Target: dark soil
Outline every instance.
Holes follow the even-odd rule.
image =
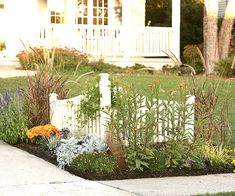
[[[152,173],[148,171],[144,172],[135,172],[125,171],[121,172],[117,171],[115,173],[109,174],[102,174],[88,173],[75,170],[74,169],[70,167],[66,167],[65,170],[77,176],[90,180],[115,180],[126,179],[147,178],[163,177],[178,176],[194,176],[212,174],[226,173],[230,173],[233,171],[230,169],[225,169],[209,167],[209,166],[204,169],[199,170],[185,169],[179,170],[169,171],[162,173]],[[16,144],[14,146],[30,153],[51,163],[55,165],[57,165],[56,157],[51,155],[50,152],[44,149],[39,145],[33,144]]]

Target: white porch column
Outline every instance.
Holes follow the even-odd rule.
[[[172,0],[172,22],[173,36],[172,40],[173,46],[173,51],[172,51],[177,58],[180,58],[180,7],[181,9],[180,3],[181,5],[180,0]]]
[[[145,25],[145,0],[122,0],[122,20],[123,32],[124,52],[124,56],[127,58],[129,58],[135,54],[135,39],[136,33],[133,29],[133,28],[144,27]]]
[[[11,57],[15,57],[15,56],[20,50],[24,50],[25,49],[21,41],[23,41],[26,45],[30,44],[35,40],[33,40],[35,32],[35,28],[37,20],[37,13],[38,15],[37,6],[37,0],[23,0],[19,1],[11,0],[7,0],[9,1],[5,1],[5,15],[7,24],[6,29],[7,34],[6,35],[6,50],[7,56]]]

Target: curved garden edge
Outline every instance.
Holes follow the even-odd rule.
[[[118,180],[127,179],[148,178],[157,178],[162,177],[191,176],[195,176],[213,174],[232,173],[232,172],[231,168],[227,168],[225,169],[210,167],[208,166],[204,169],[197,170],[187,169],[177,170],[158,173],[153,173],[145,171],[146,172],[134,172],[126,171],[120,172],[116,171],[115,173],[109,174],[99,174],[84,172],[77,171],[70,167],[65,167],[65,170],[79,177],[81,177],[88,180]],[[36,156],[45,160],[57,166],[57,162],[55,157],[51,156],[51,154],[38,145],[34,144],[15,144],[13,146],[25,151]]]

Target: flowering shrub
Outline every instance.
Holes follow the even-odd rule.
[[[51,49],[39,47],[38,48],[34,47],[35,48],[31,48],[31,50],[27,50],[21,51],[18,55],[17,53],[17,58],[19,59],[21,66],[25,69],[35,69],[35,65],[38,65],[45,64],[45,61],[48,60],[48,55],[52,56],[53,58],[51,64],[52,62],[53,67],[64,69],[71,69],[75,68],[78,64],[79,63],[87,63],[88,61],[87,55],[73,48],[67,48],[69,47],[61,48],[53,48]]]
[[[49,137],[53,135],[55,135],[59,137],[60,135],[60,131],[54,126],[50,124],[46,124],[48,125],[34,127],[26,132],[26,134],[29,139],[33,139],[34,137],[41,136]]]

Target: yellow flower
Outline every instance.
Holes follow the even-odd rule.
[[[231,164],[235,165],[235,158],[231,163]]]
[[[182,88],[186,88],[188,86],[187,82],[183,81],[177,85],[179,86],[177,87]]]

